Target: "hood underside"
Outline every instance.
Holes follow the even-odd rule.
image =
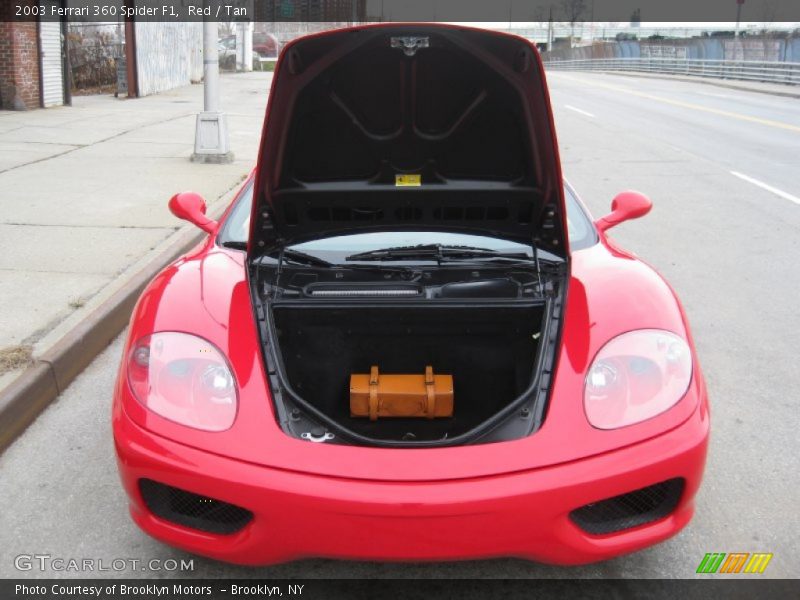
[[[357,232],[399,230],[437,230],[489,235],[532,245],[566,257],[566,223],[560,169],[550,107],[540,59],[534,47],[521,38],[483,30],[422,24],[360,27],[302,38],[286,46],[275,71],[256,176],[256,192],[251,223],[251,254],[302,241]]]

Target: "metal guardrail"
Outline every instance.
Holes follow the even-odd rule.
[[[694,27],[668,25],[663,23],[652,26],[635,26],[625,25],[616,27],[606,26],[600,23],[584,22],[577,22],[574,27],[570,24],[554,23],[552,35],[553,39],[572,37],[577,37],[583,40],[614,40],[619,33],[643,41],[654,35],[659,39],[688,39],[693,38],[722,39],[728,34],[732,39],[734,32],[734,26],[721,26],[710,24],[706,26]],[[548,38],[548,24],[543,22],[534,27],[522,27],[513,22],[506,27],[497,26],[491,28],[504,31],[539,42],[546,42]],[[766,30],[769,35],[789,34],[796,28],[792,23],[776,22],[760,26],[750,24],[740,30],[740,35],[750,37],[763,36]]]
[[[712,78],[731,79],[786,84],[800,85],[800,63],[788,62],[685,59],[665,58],[597,58],[593,59],[546,60],[545,65],[547,69],[572,70],[619,71],[631,71],[649,73],[661,73]]]

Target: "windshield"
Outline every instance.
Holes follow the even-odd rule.
[[[290,249],[308,253],[334,253],[334,256],[325,258],[338,258],[340,254],[357,253],[394,247],[440,244],[444,246],[467,246],[503,252],[524,252],[530,254],[531,250],[529,246],[488,236],[431,231],[394,231],[392,232],[364,233],[337,236],[291,245]],[[223,244],[238,245],[245,244],[248,237],[253,184],[251,184],[241,194],[224,224],[219,237],[219,242]],[[595,232],[587,216],[567,187],[566,198],[568,232],[571,250],[575,251],[593,245],[596,241]]]
[[[313,251],[341,251],[358,253],[387,248],[423,246],[429,244],[438,244],[451,247],[466,246],[506,252],[524,252],[531,249],[526,245],[490,237],[457,233],[422,231],[403,231],[394,232],[363,233],[359,234],[336,236],[294,245],[290,248],[306,252]]]

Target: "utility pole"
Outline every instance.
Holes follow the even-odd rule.
[[[234,157],[229,147],[229,138],[226,115],[220,111],[218,32],[218,23],[207,16],[203,22],[204,96],[204,110],[197,115],[195,146],[194,153],[190,159],[194,162],[224,164],[232,162]],[[206,7],[210,6],[207,2]]]
[[[253,31],[254,23],[251,21],[236,22],[236,54],[237,70],[242,71],[249,72],[253,70]]]
[[[736,19],[735,38],[739,38],[740,21],[742,6],[744,4],[744,0],[737,0],[737,14]]]
[[[547,40],[547,50],[548,52],[552,50],[553,36],[553,23],[552,8],[552,4],[549,7],[548,31]]]

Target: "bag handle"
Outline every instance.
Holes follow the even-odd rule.
[[[425,382],[427,397],[426,416],[429,420],[435,418],[436,401],[435,380],[432,366],[426,366],[425,373]]]
[[[379,405],[379,397],[378,393],[379,385],[379,371],[378,366],[371,366],[369,382],[369,417],[371,421],[376,421],[378,417]]]

